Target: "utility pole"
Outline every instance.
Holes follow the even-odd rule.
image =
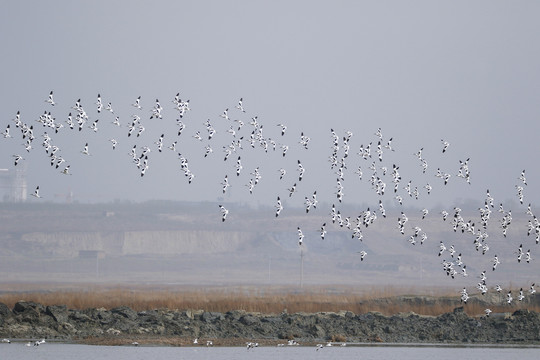
[[[300,288],[303,288],[304,274],[304,254],[303,249],[301,246],[301,251],[300,255],[301,261],[301,266],[300,283]]]
[[[268,259],[268,283],[272,282],[271,281],[271,257],[269,254]]]
[[[96,278],[99,278],[99,252],[96,252]]]

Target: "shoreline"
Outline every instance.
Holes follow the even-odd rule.
[[[73,345],[104,346],[149,347],[187,347],[194,348],[217,347],[245,347],[248,342],[257,343],[259,347],[276,347],[280,346],[289,347],[295,346],[304,347],[313,347],[320,343],[316,341],[310,341],[293,345],[289,345],[281,340],[263,339],[214,339],[212,345],[208,346],[204,344],[194,344],[189,339],[167,338],[150,338],[142,339],[130,337],[118,338],[113,341],[109,339],[95,339],[71,340],[47,339],[46,343]],[[532,343],[528,344],[518,343],[463,343],[459,342],[451,343],[414,343],[390,342],[386,343],[374,342],[347,342],[343,343],[337,342],[332,342],[329,346],[327,342],[322,344],[326,347],[369,347],[430,348],[509,348],[540,349],[540,343]],[[10,339],[10,343],[22,345],[31,342],[41,340],[37,338],[30,339]],[[137,345],[132,344],[137,341]]]
[[[305,345],[336,343],[358,344],[357,346],[371,346],[395,344],[413,346],[420,344],[436,344],[440,346],[501,345],[540,345],[540,313],[524,309],[517,310],[512,313],[493,313],[489,316],[468,316],[461,306],[452,311],[436,316],[419,315],[411,312],[386,316],[376,311],[358,314],[348,311],[308,313],[290,313],[270,314],[238,310],[221,313],[201,310],[182,310],[160,309],[137,312],[126,305],[108,310],[104,308],[91,308],[82,310],[70,309],[62,305],[45,306],[38,303],[20,301],[11,309],[0,302],[0,338],[43,339],[54,341],[99,345],[129,345],[133,343],[172,346],[192,346],[196,337],[203,346],[210,340],[214,346],[243,346],[248,342],[257,342],[262,346],[275,346],[292,341]]]

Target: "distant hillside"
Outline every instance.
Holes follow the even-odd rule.
[[[227,283],[331,284],[436,286],[461,288],[465,286],[475,289],[480,271],[487,270],[489,284],[529,284],[539,280],[540,266],[538,261],[517,263],[515,253],[520,243],[527,248],[536,246],[533,237],[527,237],[527,217],[516,214],[506,239],[501,234],[495,213],[490,225],[488,243],[490,248],[485,255],[473,247],[474,236],[460,231],[454,232],[449,220],[443,222],[440,214],[431,214],[423,221],[418,209],[407,209],[409,220],[403,236],[397,229],[397,209],[389,210],[387,218],[378,217],[373,225],[363,229],[363,241],[352,237],[352,231],[331,222],[329,214],[315,208],[308,216],[300,209],[287,209],[276,220],[273,208],[266,207],[255,209],[235,204],[227,204],[231,215],[222,223],[217,203],[150,202],[141,204],[121,203],[87,205],[77,204],[1,204],[0,209],[0,222],[2,229],[0,236],[0,267],[5,281],[97,281],[118,282],[127,281],[222,284]],[[460,252],[470,276],[452,279],[443,272],[442,260],[455,261]],[[408,241],[414,226],[420,226],[428,237],[424,244],[411,245]],[[448,247],[454,245],[456,252],[453,259],[447,251],[438,257],[440,240]],[[343,215],[355,219],[363,209],[343,207]],[[301,252],[298,244],[296,229],[300,225],[306,237]],[[462,214],[465,219],[477,219],[476,211],[464,209]],[[492,259],[496,253],[501,262],[496,272],[491,270]],[[328,233],[323,241],[318,230],[326,221]],[[369,253],[362,262],[358,253],[363,250]],[[303,279],[301,272],[303,260]]]

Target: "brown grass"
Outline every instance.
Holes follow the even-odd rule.
[[[122,287],[108,288],[95,287],[88,290],[70,289],[64,290],[60,289],[48,292],[40,291],[4,291],[0,296],[0,301],[11,308],[20,300],[31,301],[46,305],[64,305],[72,309],[101,308],[109,309],[121,306],[127,306],[137,311],[165,308],[182,310],[189,309],[222,312],[233,310],[244,310],[249,312],[278,313],[285,311],[289,313],[304,312],[308,313],[349,311],[358,314],[374,311],[387,315],[408,312],[434,316],[453,311],[455,307],[460,306],[459,295],[441,289],[438,294],[429,294],[437,297],[438,301],[422,301],[411,303],[395,298],[400,295],[411,294],[410,290],[390,289],[372,289],[367,293],[357,293],[350,289],[335,289],[313,288],[300,291],[284,288],[274,289],[244,288],[222,289],[216,288],[201,290],[190,288],[171,290],[160,288],[126,288]],[[520,308],[526,308],[540,313],[540,303],[533,304],[526,301],[512,305],[505,305],[503,296],[502,301],[488,306],[495,312],[512,312]],[[470,300],[464,307],[466,313],[470,315],[483,315],[486,306]],[[417,290],[418,295],[426,295]]]

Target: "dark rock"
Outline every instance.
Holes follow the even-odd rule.
[[[197,337],[235,339],[247,338],[258,339],[294,339],[302,341],[324,341],[334,339],[345,339],[352,342],[435,343],[517,343],[540,344],[540,314],[526,310],[519,310],[508,316],[493,314],[489,317],[469,317],[462,307],[436,317],[419,315],[414,313],[402,313],[391,316],[385,316],[376,312],[356,315],[350,312],[341,311],[336,313],[303,313],[271,315],[238,311],[230,311],[226,313],[198,311],[155,310],[136,312],[128,307],[119,307],[111,310],[101,309],[70,310],[63,306],[44,306],[30,302],[19,302],[10,310],[0,304],[0,336],[27,338],[49,338],[70,339],[77,338],[137,335],[150,336],[177,336],[191,339]]]
[[[252,315],[243,315],[239,320],[242,324],[248,326],[252,326],[259,323],[259,319],[256,317]]]
[[[126,306],[120,306],[122,307],[112,308],[110,312],[114,314],[118,314],[130,320],[136,320],[137,318],[137,313],[133,310],[130,308]]]
[[[41,304],[38,304],[34,302],[19,301],[15,305],[13,309],[13,314],[19,318],[22,322],[31,323],[35,323],[39,322],[40,314],[43,312],[44,308]]]
[[[63,323],[67,322],[68,318],[68,311],[66,306],[64,305],[56,305],[54,306],[47,306],[45,311],[45,315],[46,314],[50,316],[58,323]]]
[[[8,306],[3,303],[0,303],[0,318],[3,318],[8,317],[12,315],[12,313]]]
[[[263,317],[261,320],[261,322],[271,323],[272,324],[278,324],[283,322],[282,318],[278,317]]]
[[[207,312],[205,311],[201,316],[201,320],[208,323],[213,323],[220,320],[224,320],[224,317],[222,313],[216,312]]]
[[[2,303],[0,303],[0,327],[3,326],[5,321],[12,316],[12,313],[8,306]]]
[[[43,312],[44,309],[43,305],[33,302],[19,301],[14,305],[13,312],[15,315],[20,314],[28,312],[34,312],[39,316],[39,312]]]
[[[93,320],[86,314],[76,310],[71,310],[68,315],[68,319],[75,323],[80,324],[88,323],[89,322],[93,322]]]

